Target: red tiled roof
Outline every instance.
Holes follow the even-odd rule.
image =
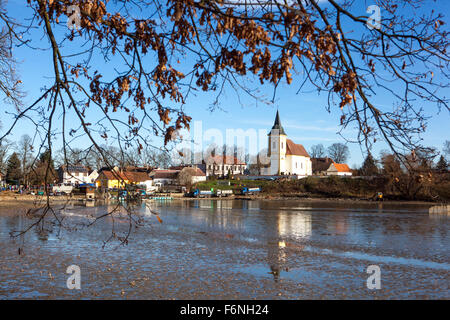
[[[128,178],[126,179],[132,182],[143,182],[149,180],[151,180],[150,179],[149,175],[145,172],[133,171],[126,171],[122,173],[124,174],[123,175]]]
[[[286,139],[287,148],[286,153],[286,155],[295,155],[299,156],[310,157],[309,155],[303,146],[304,145],[299,144],[295,144],[292,140],[288,139]]]
[[[333,163],[338,172],[351,172],[351,171],[348,165],[347,164],[343,164]]]
[[[110,180],[125,180],[131,182],[143,182],[151,179],[150,178],[145,172],[136,172],[128,171],[118,172],[114,172],[109,170],[105,170],[100,173],[104,174],[107,179]]]

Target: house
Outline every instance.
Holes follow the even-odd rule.
[[[216,156],[210,156],[205,160],[205,164],[202,167],[196,166],[205,171],[206,176],[219,176],[223,177],[229,174],[233,175],[237,175],[244,174],[244,172],[247,168],[247,164],[245,162],[241,161],[235,156],[230,156],[218,155]]]
[[[153,181],[151,177],[146,172],[138,171],[124,171],[123,174],[129,182],[129,184],[133,184],[138,185],[145,186],[146,190],[148,191],[152,190],[153,185]]]
[[[330,158],[326,157],[324,158],[313,158],[311,159],[312,163],[312,170],[313,174],[320,175],[326,175],[326,173],[328,169],[333,162],[334,161]]]
[[[152,190],[153,182],[151,178],[148,174],[144,172],[132,171],[123,171],[116,167],[111,170],[102,170],[99,174],[96,183],[97,187],[103,190],[118,188],[123,188],[127,185],[131,184],[138,185],[145,185],[147,190]]]
[[[91,182],[89,179],[89,173],[87,168],[81,165],[64,165],[59,167],[57,171],[59,183],[65,184],[78,185]]]
[[[333,162],[327,170],[326,173],[326,175],[330,175],[347,176],[352,176],[352,172],[348,165],[346,164],[340,164]]]
[[[206,181],[206,175],[202,170],[197,167],[183,167],[178,174],[178,182],[183,185],[187,185],[188,184],[192,185],[202,181]]]
[[[99,174],[99,175],[96,180],[96,187],[100,189],[105,190],[117,188],[124,188],[129,182],[127,179],[117,167],[116,167],[111,170],[102,169]]]
[[[96,170],[92,170],[89,172],[88,179],[87,177],[88,182],[86,183],[94,184],[97,179],[99,175],[98,171]]]
[[[178,174],[181,170],[167,169],[156,169],[149,173],[150,178],[153,180],[153,186],[160,187],[165,185],[169,185],[176,184],[177,182]]]
[[[85,195],[87,199],[95,199],[95,189],[96,189],[94,184],[82,184],[78,187],[80,188],[80,192]]]
[[[278,111],[277,111],[273,127],[268,135],[268,144],[269,148],[268,155],[270,159],[270,164],[267,168],[262,168],[261,173],[263,175],[296,175],[300,177],[303,177],[312,175],[312,163],[309,155],[303,146],[303,145],[294,143],[293,141],[287,138],[287,135],[282,127]]]

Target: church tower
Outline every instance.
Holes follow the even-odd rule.
[[[270,162],[270,175],[280,175],[286,173],[286,140],[287,136],[281,124],[278,109],[273,127],[268,135],[268,139]]]

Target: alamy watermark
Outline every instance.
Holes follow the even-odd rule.
[[[72,5],[67,8],[67,17],[68,15],[67,27],[72,30],[74,29],[78,30],[81,26],[81,13],[80,8],[76,5]]]
[[[366,271],[370,275],[366,281],[366,285],[369,290],[372,290],[377,289],[377,290],[381,289],[381,270],[379,266],[377,265],[369,265]]]
[[[72,290],[75,289],[80,290],[81,288],[81,270],[79,266],[75,265],[71,265],[66,269],[66,273],[70,275],[67,280],[66,284],[68,289]]]
[[[371,14],[368,18],[366,23],[367,27],[371,30],[375,29],[380,30],[381,28],[381,8],[376,5],[370,5],[367,9],[366,13]]]

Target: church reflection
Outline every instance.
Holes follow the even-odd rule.
[[[272,274],[275,282],[279,281],[282,272],[288,272],[288,250],[293,249],[289,254],[300,254],[303,247],[302,240],[308,239],[312,234],[312,216],[310,212],[304,212],[279,210],[272,214],[271,215],[267,225],[272,229],[269,235],[267,246],[267,259],[271,274]]]

